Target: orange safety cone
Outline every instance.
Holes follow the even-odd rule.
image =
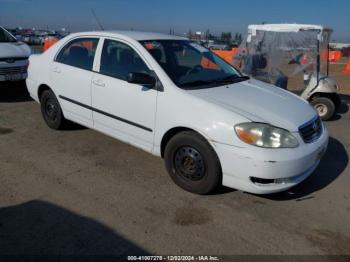
[[[347,64],[347,65],[344,71],[344,74],[349,74],[350,76],[350,57]]]
[[[49,48],[57,42],[58,42],[58,39],[56,38],[47,38],[44,40],[44,44],[43,51],[45,51],[49,49]]]

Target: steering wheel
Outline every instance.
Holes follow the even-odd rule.
[[[194,67],[189,69],[186,73],[185,76],[187,76],[191,74],[193,72],[202,70],[204,68],[200,65],[198,65],[194,66]]]

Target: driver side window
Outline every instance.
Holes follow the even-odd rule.
[[[107,38],[104,42],[101,58],[100,73],[109,76],[117,78],[123,80],[127,80],[127,75],[131,72],[151,74],[149,69],[142,59],[132,48],[125,44],[114,40],[107,40]]]

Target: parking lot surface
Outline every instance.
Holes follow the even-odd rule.
[[[193,254],[350,254],[350,171],[349,166],[350,140],[350,115],[349,111],[350,95],[342,94],[344,104],[340,113],[333,120],[326,123],[331,136],[328,150],[320,165],[311,177],[298,186],[286,192],[265,196],[258,196],[224,188],[210,196],[200,196],[183,191],[174,184],[166,172],[162,159],[155,157],[124,143],[94,131],[77,126],[64,131],[54,131],[49,129],[42,120],[39,105],[29,98],[24,85],[2,84],[0,90],[0,254]]]

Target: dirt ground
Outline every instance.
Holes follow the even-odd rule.
[[[340,82],[343,104],[340,113],[331,121],[326,123],[331,136],[328,150],[320,165],[311,177],[298,186],[286,192],[273,195],[259,196],[224,188],[212,195],[200,196],[188,193],[177,187],[167,174],[162,160],[109,137],[88,129],[76,127],[63,131],[51,131],[43,122],[38,105],[29,98],[23,85],[6,84],[0,86],[0,254],[49,254],[74,255],[151,254],[215,254],[219,255],[246,254],[350,255],[350,170],[349,166],[350,140],[350,115],[349,111],[350,97],[350,76],[343,76],[336,67],[332,65],[332,73]]]
[[[336,79],[339,87],[340,87],[340,91],[341,93],[350,94],[350,74],[347,75],[342,72],[345,70],[345,69],[348,58],[343,58],[339,63],[330,65],[330,76],[335,79]]]

